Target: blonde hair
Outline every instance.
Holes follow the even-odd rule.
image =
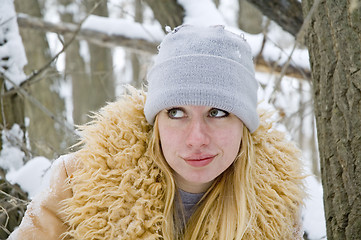
[[[175,208],[174,200],[176,193],[176,185],[173,177],[172,170],[167,163],[161,151],[158,123],[156,118],[154,125],[153,133],[149,145],[149,153],[164,174],[166,185],[164,189],[164,200],[165,204],[164,213],[164,220],[162,224],[162,230],[164,239],[178,239],[197,240],[202,239],[206,240],[211,239],[241,239],[245,233],[250,223],[255,206],[256,194],[250,180],[252,164],[254,157],[254,149],[251,135],[248,129],[244,126],[242,141],[239,153],[232,165],[217,178],[203,197],[198,205],[197,209],[188,222],[183,232],[179,230],[179,224],[175,218],[178,217]]]

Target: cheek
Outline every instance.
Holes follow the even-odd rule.
[[[159,134],[161,142],[163,145],[167,145],[167,144],[171,145],[170,142],[177,141],[177,131],[166,126],[159,126]]]
[[[180,139],[180,135],[178,134],[177,130],[173,129],[170,129],[166,126],[160,126],[159,129],[159,133],[161,145],[161,147],[163,154],[167,161],[168,158],[169,160],[169,156],[173,155],[176,151],[176,146],[179,146]]]
[[[222,132],[218,133],[218,137],[215,139],[218,139],[217,144],[219,146],[223,149],[224,153],[230,156],[234,156],[234,157],[238,154],[240,147],[242,136],[243,129],[235,128],[231,128],[229,129],[224,129]]]

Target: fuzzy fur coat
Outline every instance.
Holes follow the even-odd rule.
[[[30,206],[24,220],[33,224],[21,224],[17,236],[9,239],[33,239],[26,236],[24,229],[31,229],[35,236],[41,236],[36,233],[37,227],[36,221],[45,221],[41,214],[54,214],[61,224],[61,237],[55,239],[134,239],[162,239],[161,232],[162,213],[164,206],[162,195],[164,186],[163,175],[152,160],[148,157],[147,148],[152,129],[144,117],[143,108],[146,96],[142,91],[131,90],[131,93],[118,101],[107,105],[95,116],[93,121],[82,127],[82,149],[71,156],[72,162],[76,162],[76,166],[66,167],[55,171],[66,171],[66,183],[60,184],[66,195],[59,205],[52,207],[42,205],[43,213],[39,210],[33,212],[34,207]],[[256,212],[245,235],[245,239],[291,239],[284,236],[283,221],[292,222],[288,227],[295,229],[294,239],[300,239],[302,234],[299,230],[299,210],[302,205],[304,194],[302,186],[302,174],[299,151],[293,144],[288,141],[282,133],[272,128],[272,123],[268,122],[266,114],[261,114],[261,125],[252,135],[256,156],[252,176],[257,193]],[[36,197],[31,205],[37,205]],[[42,227],[46,229],[46,222]]]

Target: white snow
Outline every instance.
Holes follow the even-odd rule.
[[[313,176],[306,177],[306,187],[308,191],[308,197],[305,201],[305,206],[303,212],[303,228],[307,231],[309,239],[326,239],[326,227],[324,217],[324,208],[322,198],[323,200],[323,192],[322,187],[319,181]]]
[[[23,164],[23,160],[25,156],[25,153],[20,149],[19,145],[22,141],[24,135],[19,125],[18,124],[14,124],[10,130],[8,130],[4,129],[1,136],[3,145],[2,146],[2,150],[0,153],[0,167],[7,171],[16,171],[21,168]]]
[[[20,35],[19,34],[15,10],[13,4],[13,0],[2,0],[0,6],[0,73],[4,74],[5,78],[10,79],[14,84],[18,85],[27,78],[26,77],[23,71],[23,68],[27,63],[25,52]],[[14,85],[10,82],[5,80],[6,88],[11,89]]]
[[[45,177],[47,170],[51,167],[51,162],[45,157],[40,156],[34,158],[28,162],[22,167],[17,171],[11,171],[5,176],[10,183],[14,184],[16,183],[20,185],[22,189],[28,193],[30,198],[33,198],[36,194],[40,192],[40,191],[47,182]]]
[[[152,25],[142,24],[126,19],[120,19],[112,18],[90,15],[85,21],[82,26],[82,29],[86,30],[87,29],[106,33],[110,35],[119,35],[131,38],[138,39],[142,39],[150,41],[161,41],[164,34],[161,28],[157,25]]]
[[[185,11],[185,15],[183,24],[196,25],[206,26],[213,25],[227,25],[223,17],[217,9],[213,1],[209,0],[199,0],[195,1],[191,0],[177,0],[178,3],[183,6]]]

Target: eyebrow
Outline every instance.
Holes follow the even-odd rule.
[[[168,111],[172,109],[179,109],[185,111],[185,108],[180,106],[172,106],[174,107],[170,107],[163,109],[166,111]]]

